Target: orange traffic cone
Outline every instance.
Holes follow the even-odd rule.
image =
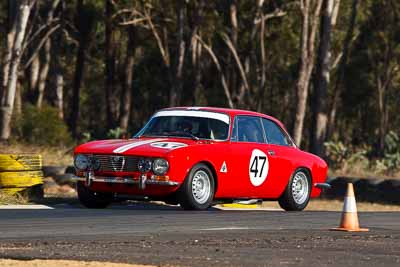
[[[344,203],[343,208],[340,225],[338,228],[333,228],[329,230],[333,230],[338,231],[361,232],[365,232],[370,230],[366,228],[360,228],[359,225],[359,221],[358,219],[356,203],[354,191],[352,183],[348,183],[346,195],[344,199]]]

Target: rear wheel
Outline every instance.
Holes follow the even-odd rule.
[[[307,171],[303,169],[297,169],[293,174],[283,194],[279,199],[279,203],[280,207],[287,211],[300,211],[304,209],[307,205],[309,201],[311,192],[311,179]]]
[[[96,209],[100,209],[105,208],[112,203],[113,199],[113,195],[109,193],[103,193],[97,192],[90,190],[88,187],[87,188],[83,182],[78,182],[77,185],[77,189],[78,197],[82,205],[83,205],[88,208]]]
[[[210,207],[212,203],[214,196],[215,184],[213,175],[210,169],[204,164],[198,164],[192,168],[178,192],[178,197],[180,205],[186,210],[204,210]]]

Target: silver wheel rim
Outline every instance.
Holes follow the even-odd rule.
[[[306,174],[302,172],[297,172],[294,177],[293,179],[292,188],[292,192],[293,198],[296,203],[300,205],[305,203],[304,202],[307,200],[309,192],[309,183]]]
[[[194,175],[193,179],[192,180],[192,194],[197,203],[202,204],[206,203],[211,193],[211,184],[209,175],[204,171],[202,170],[198,170]]]

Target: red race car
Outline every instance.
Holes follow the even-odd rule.
[[[77,191],[81,203],[88,208],[103,208],[110,204],[116,197],[141,198],[164,201],[170,204],[179,204],[186,210],[203,210],[208,208],[215,202],[229,202],[248,199],[278,200],[281,207],[286,210],[303,210],[307,205],[310,198],[319,196],[322,188],[330,186],[325,183],[327,174],[327,165],[321,158],[298,149],[282,125],[276,118],[259,113],[241,110],[201,107],[166,108],[155,113],[144,127],[131,139],[106,140],[89,142],[76,147],[74,154],[74,163],[77,175]]]

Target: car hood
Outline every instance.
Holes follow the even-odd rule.
[[[88,154],[115,154],[130,155],[153,156],[161,156],[165,155],[174,150],[183,148],[192,145],[203,144],[209,141],[198,141],[189,139],[179,138],[150,138],[128,139],[123,139],[105,140],[95,141],[83,144],[75,148],[75,154],[81,153]]]

